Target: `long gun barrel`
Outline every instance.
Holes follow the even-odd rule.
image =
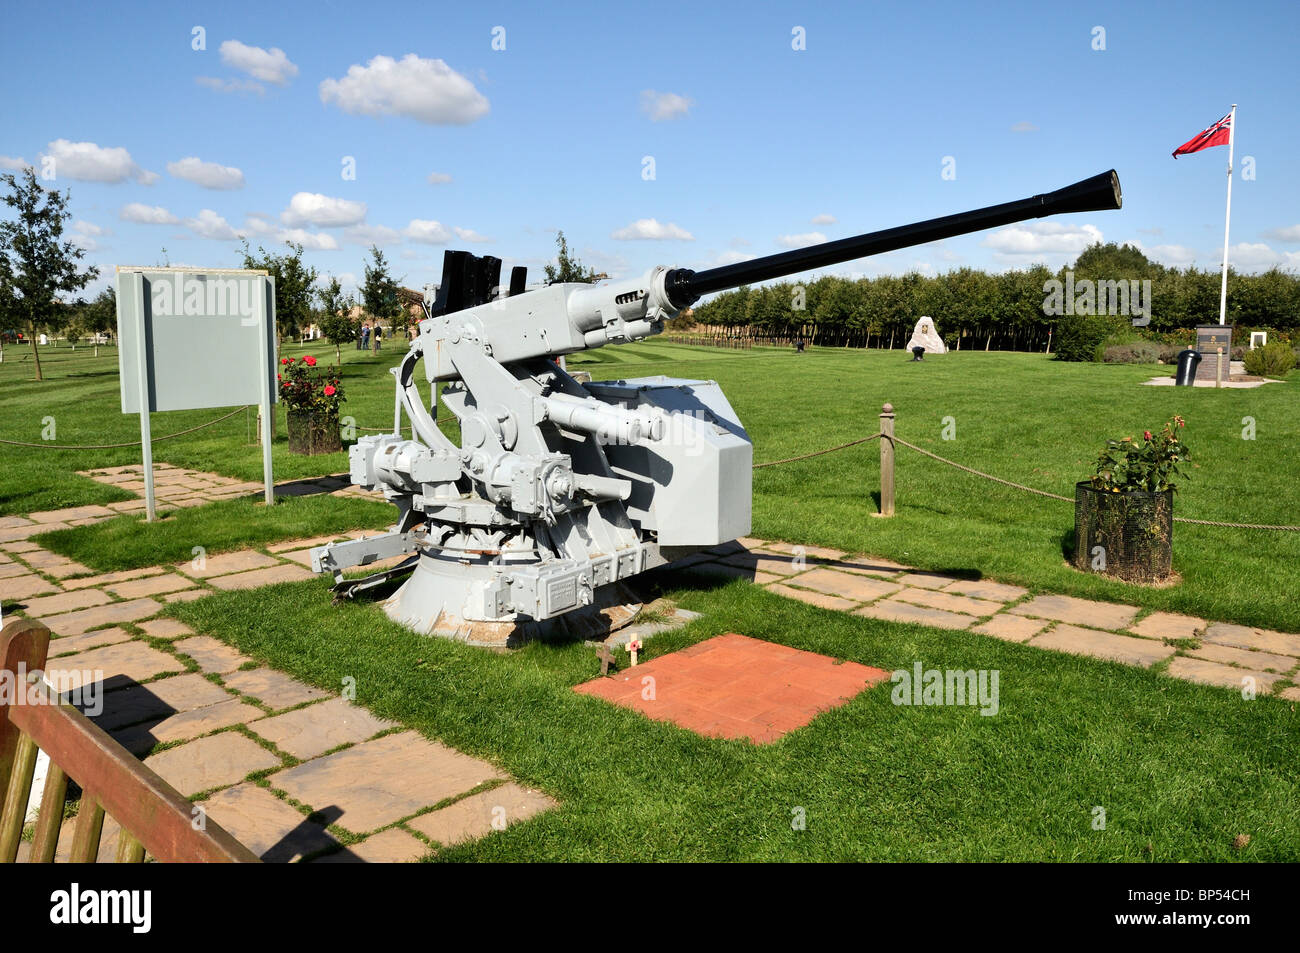
[[[819,244],[698,272],[680,268],[669,271],[664,284],[670,300],[677,309],[686,307],[705,294],[771,279],[1016,222],[1065,213],[1121,209],[1122,197],[1117,172],[1111,170],[1058,190],[1007,203]]]

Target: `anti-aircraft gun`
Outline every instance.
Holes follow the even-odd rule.
[[[582,350],[646,339],[705,294],[1029,219],[1122,207],[1119,179],[1113,170],[1058,190],[1025,199],[699,271],[659,266],[638,277],[594,283],[558,283],[526,292],[524,268],[513,268],[507,288],[500,287],[501,259],[447,250],[441,285],[423,301],[427,316],[395,374],[396,407],[393,433],[362,437],[350,450],[351,479],[365,490],[379,489],[400,511],[396,525],[387,533],[313,549],[313,570],[334,573],[336,594],[350,596],[409,572],[411,577],[384,603],[389,616],[419,632],[441,634],[484,645],[514,645],[565,614],[621,601],[618,584],[645,571],[750,532],[752,444],[735,412],[715,382],[661,377],[578,383],[556,360]],[[431,409],[439,383],[442,403],[460,423],[460,446],[440,430]],[[360,579],[344,579],[343,570],[403,556],[399,565]],[[421,359],[431,398],[424,400],[414,375]],[[400,434],[403,411],[416,439]]]

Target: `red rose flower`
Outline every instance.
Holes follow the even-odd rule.
[[[1151,431],[1147,430],[1148,431],[1144,431],[1144,440],[1148,441],[1152,440],[1152,435]]]
[[[290,362],[290,358],[284,357],[286,358],[281,358],[280,364],[285,365],[286,365]]]
[[[316,359],[312,355],[307,355],[302,359],[305,364],[310,367],[316,366]]]
[[[332,385],[325,385],[323,393],[324,391],[325,396],[333,396],[336,391]]]

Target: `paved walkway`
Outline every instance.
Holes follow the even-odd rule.
[[[311,578],[309,548],[337,538],[356,538],[365,532],[283,542],[266,548],[215,555],[200,561],[103,574],[38,547],[28,538],[53,529],[96,522],[143,507],[143,500],[0,518],[0,595],[8,615],[17,602],[23,615],[41,620],[53,633],[45,677],[60,691],[70,690],[90,676],[102,681],[104,710],[93,720],[184,794],[197,799],[209,816],[267,861],[411,861],[441,847],[476,838],[555,806],[549,796],[520,786],[493,765],[448,748],[398,724],[378,719],[357,705],[258,664],[218,640],[197,633],[176,620],[157,617],[168,602],[198,598],[208,593]],[[261,491],[261,486],[159,465],[158,498],[174,508]],[[341,492],[333,479],[285,484],[278,492]],[[137,467],[94,473],[137,493]],[[106,819],[100,857],[111,860],[118,829]],[[71,826],[61,834],[60,849],[66,854],[72,843]]]
[[[1239,690],[1250,685],[1257,695],[1275,694],[1299,702],[1300,635],[1162,612],[1147,612],[1139,607],[1050,594],[1032,596],[1026,588],[985,580],[974,581],[949,575],[921,571],[883,559],[851,556],[834,550],[750,538],[717,548],[682,562],[701,572],[747,578],[778,594],[821,607],[884,620],[971,631],[1012,642],[1150,668],[1156,666],[1168,676]]]

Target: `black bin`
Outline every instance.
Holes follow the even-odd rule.
[[[1175,382],[1177,386],[1193,386],[1198,366],[1202,358],[1199,351],[1192,349],[1185,349],[1177,355],[1178,362]]]

